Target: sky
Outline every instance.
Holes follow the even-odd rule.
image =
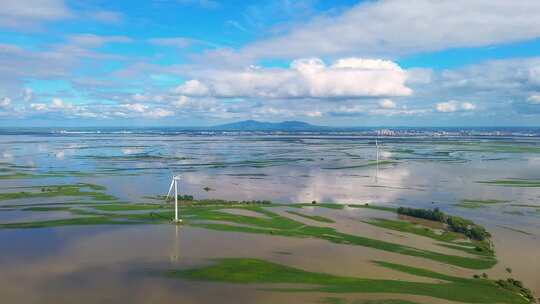
[[[272,1],[234,0],[138,0],[122,1],[84,0],[0,0],[0,127],[65,126],[205,126],[249,119],[268,121],[300,120],[320,125],[339,126],[540,126],[540,0],[395,0],[363,1],[341,0],[276,0]]]

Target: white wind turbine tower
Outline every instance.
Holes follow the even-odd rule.
[[[174,188],[175,208],[175,217],[174,222],[177,223],[181,222],[183,220],[179,219],[178,212],[178,181],[180,180],[180,176],[178,175],[173,175],[169,191],[166,198],[168,200],[170,196],[173,189]]]
[[[375,141],[376,147],[376,174],[375,179],[376,183],[378,183],[379,165],[379,158],[380,160],[379,153],[379,147],[378,140],[377,137]]]

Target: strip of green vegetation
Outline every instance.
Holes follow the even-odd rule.
[[[463,237],[461,235],[454,232],[448,231],[444,231],[440,234],[431,229],[427,227],[421,227],[410,222],[406,221],[385,219],[379,218],[375,218],[363,222],[382,228],[390,229],[396,231],[409,233],[422,236],[431,238],[440,241],[446,242],[450,242]]]
[[[20,179],[31,178],[35,176],[32,174],[19,172],[15,172],[13,173],[0,175],[0,179],[2,180],[13,179]]]
[[[500,225],[496,225],[499,227],[512,231],[520,233],[527,235],[533,235],[532,233],[519,229],[513,228],[508,226]]]
[[[489,200],[482,200],[466,199],[459,202],[461,203],[456,204],[456,206],[464,208],[468,208],[472,209],[483,208],[489,205],[504,203],[508,201],[491,199]]]
[[[501,180],[483,181],[478,181],[478,183],[493,185],[501,186],[514,187],[540,187],[540,180],[518,179],[499,179]]]
[[[482,152],[506,153],[540,153],[540,147],[535,146],[531,146],[517,145],[514,143],[510,143],[507,145],[492,145],[486,146],[481,149],[475,151]]]
[[[43,206],[41,207],[37,206],[35,207],[30,207],[22,209],[24,211],[69,211],[70,209],[70,207],[61,207],[47,206]]]
[[[102,202],[91,202],[77,201],[73,201],[75,202],[46,203],[42,203],[22,204],[16,204],[2,205],[0,206],[0,210],[5,209],[17,208],[38,207],[44,207],[65,206],[90,206],[104,203]]]
[[[71,177],[85,177],[95,175],[87,172],[73,171],[54,171],[41,173],[37,172],[36,173],[32,172],[32,173],[16,171],[16,172],[12,171],[10,174],[6,174],[0,175],[0,179],[5,179],[3,180],[12,179],[31,179],[48,178]]]
[[[183,195],[179,194],[177,197],[179,202],[184,205],[194,205],[219,206],[244,205],[272,205],[272,202],[268,200],[245,200],[241,201],[231,200],[216,199],[212,198],[208,199],[196,199],[191,195]],[[145,197],[145,198],[164,201],[172,201],[175,199],[171,198],[167,199],[167,197],[163,196],[158,196],[154,197]]]
[[[0,224],[0,228],[14,229],[39,228],[59,227],[63,226],[86,225],[93,225],[116,224],[123,224],[127,222],[115,221],[110,217],[93,217],[86,217],[66,219],[43,221],[30,222],[20,223]]]
[[[110,212],[119,211],[129,211],[150,210],[163,209],[167,208],[168,209],[173,207],[171,205],[151,204],[108,204],[106,205],[101,205],[93,206],[93,210],[94,209],[101,211],[106,211]]]
[[[517,210],[512,210],[510,211],[503,211],[504,214],[514,215],[521,216],[525,216],[525,213],[522,212]]]
[[[473,255],[477,255],[489,257],[494,257],[495,254],[489,243],[471,240],[471,242],[466,244],[458,242],[448,243],[437,243],[437,245],[445,247],[456,250],[460,250]]]
[[[375,161],[370,161],[364,164],[356,165],[345,166],[329,167],[325,167],[321,169],[332,170],[351,169],[359,168],[363,168],[370,167],[378,165],[383,165],[394,164],[398,162],[390,160],[385,160],[379,161],[373,160]]]
[[[321,207],[331,209],[337,209],[339,210],[344,209],[345,205],[341,204],[333,203],[321,203],[316,205],[319,207]]]
[[[87,215],[86,217],[81,217],[66,219],[39,221],[18,223],[0,224],[0,228],[7,229],[47,228],[66,226],[107,225],[117,225],[140,224],[157,224],[167,222],[169,222],[171,218],[168,212],[166,215],[159,213],[138,214],[118,215],[107,215],[105,216],[89,212],[75,210],[71,210],[74,214]]]
[[[446,281],[441,283],[427,283],[390,280],[382,280],[347,277],[307,271],[266,261],[254,259],[218,259],[215,264],[198,268],[183,270],[176,270],[167,272],[167,276],[194,280],[222,282],[244,284],[301,284],[316,285],[312,287],[294,287],[275,289],[279,291],[300,292],[312,291],[338,293],[388,293],[422,295],[453,301],[472,303],[527,303],[520,293],[513,290],[499,288],[493,281],[482,279],[476,279],[460,278],[436,273],[428,270],[390,263],[377,262],[380,266],[411,274]]]
[[[308,215],[298,212],[294,211],[288,211],[286,212],[295,215],[312,220],[324,223],[334,223],[336,222],[328,218],[320,216],[316,216]]]
[[[302,203],[282,204],[273,204],[272,206],[276,207],[285,206],[289,207],[302,209],[304,207],[321,207],[331,209],[336,209],[340,210],[345,208],[346,205],[342,204],[334,203],[319,203],[315,201],[314,201],[310,204],[306,203]]]
[[[117,198],[102,192],[105,188],[103,186],[84,183],[80,183],[78,184],[59,185],[51,186],[46,186],[40,187],[36,186],[32,187],[28,187],[25,189],[34,189],[39,188],[39,191],[31,191],[33,192],[26,191],[14,192],[0,193],[0,200],[11,200],[31,198],[45,198],[65,196],[86,196],[98,201],[109,201],[114,200]],[[91,191],[83,190],[85,188],[91,189]]]
[[[520,207],[529,208],[539,208],[540,206],[540,205],[523,204],[510,204],[510,206]]]
[[[468,202],[462,201],[462,202],[455,204],[455,206],[463,208],[474,209],[484,208],[487,207],[486,205],[481,203],[475,202]]]
[[[396,212],[397,210],[397,208],[382,206],[373,205],[366,203],[364,204],[348,204],[347,207],[354,208],[363,208],[376,210],[392,212]]]
[[[323,298],[320,302],[322,304],[377,304],[417,304],[419,303],[409,301],[396,299],[378,300],[354,300],[349,302],[345,299],[336,297],[325,297],[327,298]]]

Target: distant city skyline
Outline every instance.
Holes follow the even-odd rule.
[[[502,0],[440,1],[421,0],[339,1],[299,0],[254,1],[182,0],[121,1],[4,0],[0,12],[0,127],[24,126],[208,126],[251,119],[275,122],[297,120],[317,125],[338,126],[540,126],[540,2],[532,0],[515,2]]]

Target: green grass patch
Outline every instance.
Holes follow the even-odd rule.
[[[126,204],[110,204],[93,206],[93,210],[94,209],[101,211],[113,212],[118,211],[133,211],[146,210],[167,209],[171,209],[172,207],[171,205],[151,204],[130,204],[124,203]]]
[[[317,203],[316,206],[331,209],[340,209],[338,210],[344,209],[345,205],[341,204],[333,203]],[[313,204],[304,204],[307,206],[313,206]]]
[[[437,245],[445,247],[456,250],[460,250],[470,254],[475,255],[490,257],[494,257],[495,254],[489,243],[481,241],[472,241],[469,243],[461,243],[457,242],[449,243],[437,243]]]
[[[540,205],[524,204],[510,204],[510,206],[518,207],[529,208],[540,208]]]
[[[478,181],[478,183],[492,185],[500,186],[513,187],[540,187],[540,180],[536,179],[498,179],[500,180],[482,181]]]
[[[359,300],[347,301],[346,299],[335,297],[327,297],[322,299],[321,299],[320,303],[323,304],[417,304],[419,303],[403,300],[395,299],[373,300]]]
[[[345,204],[331,203],[310,203],[312,204],[306,203],[295,203],[291,204],[275,204],[273,205],[274,207],[285,206],[289,207],[302,209],[304,207],[321,207],[331,209],[336,209],[340,210],[345,208]]]
[[[101,204],[104,202],[92,202],[78,201],[74,201],[72,202],[48,203],[42,203],[22,204],[18,204],[0,205],[0,210],[4,209],[21,208],[23,209],[29,207],[48,207],[69,206],[89,206]],[[109,201],[105,202],[109,204]]]
[[[491,199],[489,200],[480,200],[470,199],[466,199],[459,202],[461,203],[456,204],[456,206],[464,208],[476,209],[477,208],[483,208],[489,205],[499,204],[503,203],[507,203],[509,201]]]
[[[433,239],[438,241],[449,242],[453,241],[457,239],[463,238],[463,235],[454,232],[448,231],[443,231],[442,233],[438,233],[428,227],[426,227],[414,224],[408,221],[396,220],[385,219],[379,218],[374,218],[363,222],[382,228],[388,229],[396,231],[409,233],[426,237]]]
[[[12,172],[14,173],[4,174],[0,175],[0,180],[18,179],[22,179],[31,178],[35,177],[35,175],[27,173],[19,172]]]
[[[354,208],[363,208],[376,210],[392,212],[396,212],[398,208],[382,206],[372,205],[367,203],[365,204],[348,204],[347,207]]]
[[[274,290],[285,292],[318,292],[341,293],[384,293],[407,294],[428,296],[453,301],[472,303],[527,303],[520,294],[512,290],[500,288],[495,282],[489,280],[461,278],[437,273],[428,270],[384,262],[376,262],[381,266],[417,276],[432,278],[445,281],[440,283],[428,283],[348,277],[308,271],[257,259],[237,258],[239,259],[218,259],[215,264],[192,269],[168,271],[165,275],[200,281],[209,281],[242,284],[289,284],[294,286]],[[312,287],[295,287],[294,284],[313,285]]]
[[[532,233],[519,229],[514,228],[507,226],[501,225],[497,225],[497,226],[502,228],[508,230],[516,232],[527,235],[533,235]]]
[[[363,168],[370,167],[378,165],[385,165],[394,164],[398,162],[391,160],[386,160],[378,161],[374,160],[368,162],[364,164],[345,166],[325,167],[321,168],[327,170],[335,170],[350,169]]]
[[[522,212],[518,210],[513,210],[511,211],[503,211],[504,214],[514,215],[521,216],[525,216],[525,213]]]
[[[93,225],[116,224],[121,224],[125,222],[115,221],[109,217],[82,217],[80,218],[76,218],[55,220],[41,221],[32,222],[18,223],[0,224],[0,228],[11,229],[16,229],[39,228],[44,228],[65,226],[84,225]]]
[[[24,191],[0,193],[0,201],[5,200],[11,200],[33,198],[46,198],[66,196],[69,197],[76,197],[85,196],[97,201],[107,201],[116,200],[116,198],[101,191],[106,190],[103,186],[85,183],[79,183],[77,184],[58,185],[50,186],[40,186],[26,187],[21,189],[31,189],[34,191]]]
[[[22,209],[24,211],[40,211],[38,212],[47,211],[68,211],[72,208],[64,206],[57,207],[55,206],[37,206],[35,207],[30,207]]]
[[[328,218],[320,216],[316,216],[308,215],[298,212],[294,211],[288,211],[286,212],[295,215],[312,220],[319,222],[326,223],[334,223],[336,222]]]
[[[13,172],[13,171],[8,174],[4,174],[0,175],[0,180],[19,179],[30,179],[49,178],[72,177],[85,177],[94,175],[95,174],[85,172],[75,171],[54,171],[41,173],[37,172],[36,173],[20,172],[21,171]]]
[[[67,219],[28,222],[4,224],[0,224],[0,228],[9,229],[46,228],[68,226],[108,225],[119,225],[142,224],[156,224],[168,222],[171,218],[159,213],[137,214],[121,215],[123,216],[113,215],[108,215],[104,216],[90,212],[71,210],[74,214],[87,215],[86,217],[79,217]]]

